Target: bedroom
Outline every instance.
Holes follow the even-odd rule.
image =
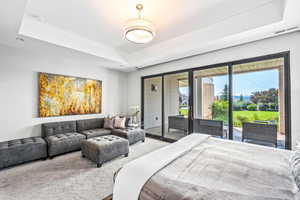
[[[0,199],[99,199],[110,198],[116,185],[112,177],[122,168],[117,177],[122,175],[125,164],[144,159],[160,151],[167,151],[169,146],[179,151],[170,151],[168,159],[161,156],[151,162],[151,158],[142,165],[158,163],[162,165],[174,156],[193,147],[189,140],[204,143],[186,156],[187,162],[199,149],[218,145],[226,152],[234,147],[240,149],[247,148],[250,142],[241,142],[246,134],[242,124],[260,124],[248,135],[256,137],[258,133],[267,136],[263,142],[272,143],[265,148],[265,144],[255,144],[253,151],[265,152],[269,160],[259,156],[253,158],[253,168],[259,159],[265,159],[264,164],[269,167],[268,163],[277,162],[279,166],[288,167],[289,163],[287,155],[277,156],[278,152],[297,151],[297,142],[300,138],[299,109],[298,103],[300,99],[299,90],[300,37],[299,33],[300,17],[298,13],[299,2],[294,0],[272,0],[240,2],[219,0],[213,1],[192,1],[188,3],[180,1],[98,1],[90,0],[85,2],[73,1],[45,1],[5,0],[0,13],[0,55],[1,123],[0,143],[6,145],[0,145],[0,163],[13,163],[0,170]],[[42,137],[42,126],[52,123],[69,122],[76,125],[75,132],[84,132],[79,127],[86,122],[81,120],[103,119],[115,116],[129,118],[130,131],[123,131],[113,125],[112,136],[129,140],[129,149],[123,149],[122,155],[129,151],[128,157],[109,155],[115,159],[105,161],[101,167],[97,169],[95,162],[86,155],[82,158],[80,149],[57,148],[52,155],[51,145],[44,142],[46,150],[46,160],[33,159],[14,150],[12,155],[7,156],[8,144],[13,148],[18,146],[25,138]],[[62,116],[68,109],[55,116],[45,117],[40,115],[41,98],[39,78],[40,73],[53,74],[71,81],[75,78],[101,81],[101,95],[90,92],[89,102],[95,98],[99,99],[101,110],[87,112],[85,104],[75,109],[77,102],[72,100],[69,106],[70,114]],[[138,19],[140,11],[143,19],[150,21],[150,25],[144,22],[144,28],[151,32],[152,41],[142,44],[131,42],[126,32],[132,28],[127,20]],[[273,100],[256,102],[251,95],[256,92],[268,91],[274,88],[276,92]],[[159,180],[161,174],[168,178],[172,169],[181,174],[176,167],[187,163],[177,161],[159,173],[151,180]],[[216,115],[212,105],[220,105],[221,100],[225,100],[221,115]],[[200,136],[193,139],[192,132],[202,132],[214,136],[206,139]],[[194,172],[207,179],[212,172],[204,170]],[[199,125],[205,121],[215,127],[209,131]],[[261,188],[255,188],[254,193],[262,195],[261,200],[271,197],[259,192]],[[297,199],[289,193],[284,193],[281,199]],[[237,157],[223,153],[224,162]],[[246,151],[236,151],[237,155],[252,155]],[[223,176],[225,190],[231,184]],[[56,108],[49,109],[57,111],[57,102],[62,101],[54,97]],[[234,172],[243,173],[244,168],[238,167]],[[273,168],[268,169],[284,173],[283,169]],[[79,97],[80,89],[72,97]],[[200,196],[186,196],[197,200]],[[182,139],[182,148],[176,141]],[[260,133],[263,127],[270,130]],[[174,10],[171,16],[164,14]],[[272,197],[278,196],[275,189]],[[215,153],[222,153],[217,147]],[[230,199],[243,199],[239,196]],[[185,141],[191,144],[187,148]],[[152,186],[144,184],[146,189]],[[143,132],[146,137],[143,143]],[[215,174],[222,172],[216,169]],[[260,137],[258,143],[262,142]]]

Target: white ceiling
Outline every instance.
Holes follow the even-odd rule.
[[[3,5],[0,9],[0,43],[30,50],[40,51],[46,49],[54,53],[73,52],[77,55],[82,54],[85,58],[97,61],[100,66],[115,68],[126,71],[136,67],[143,67],[180,58],[236,45],[269,37],[275,36],[274,32],[300,25],[300,0],[250,0],[246,1],[236,0],[190,0],[186,1],[178,0],[89,0],[4,0]],[[136,16],[135,5],[142,2],[144,6],[143,16],[154,23],[157,30],[155,39],[151,43],[142,45],[138,44],[133,44],[123,39],[123,26],[125,21]],[[26,40],[22,43],[14,39],[19,35]]]

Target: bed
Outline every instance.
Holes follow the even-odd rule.
[[[174,143],[156,151],[150,153],[127,164],[121,169],[116,177],[113,195],[113,200],[193,200],[197,199],[210,200],[216,200],[220,199],[225,200],[271,200],[288,199],[295,200],[300,199],[299,191],[290,167],[289,160],[291,155],[290,151],[226,140],[216,138],[202,134],[192,134]]]

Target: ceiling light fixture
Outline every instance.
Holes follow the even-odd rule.
[[[142,4],[138,4],[137,3],[136,8],[138,12],[138,18],[128,20],[125,25],[124,30],[124,35],[126,39],[132,42],[140,44],[144,44],[149,42],[152,41],[155,35],[155,29],[153,23],[150,21],[142,18],[141,13],[142,9],[143,11],[143,6]]]

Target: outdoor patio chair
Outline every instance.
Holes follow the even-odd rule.
[[[251,123],[243,123],[242,140],[243,142],[247,142],[261,145],[268,146],[277,147],[277,125],[271,124]]]
[[[223,121],[215,120],[198,119],[194,119],[194,132],[197,133],[202,133],[206,134],[223,138],[223,132],[224,134],[223,127]]]
[[[175,115],[177,116],[169,116],[168,119],[168,132],[170,132],[170,129],[175,129],[185,131],[183,132],[188,132],[188,118],[185,117],[180,115]]]

